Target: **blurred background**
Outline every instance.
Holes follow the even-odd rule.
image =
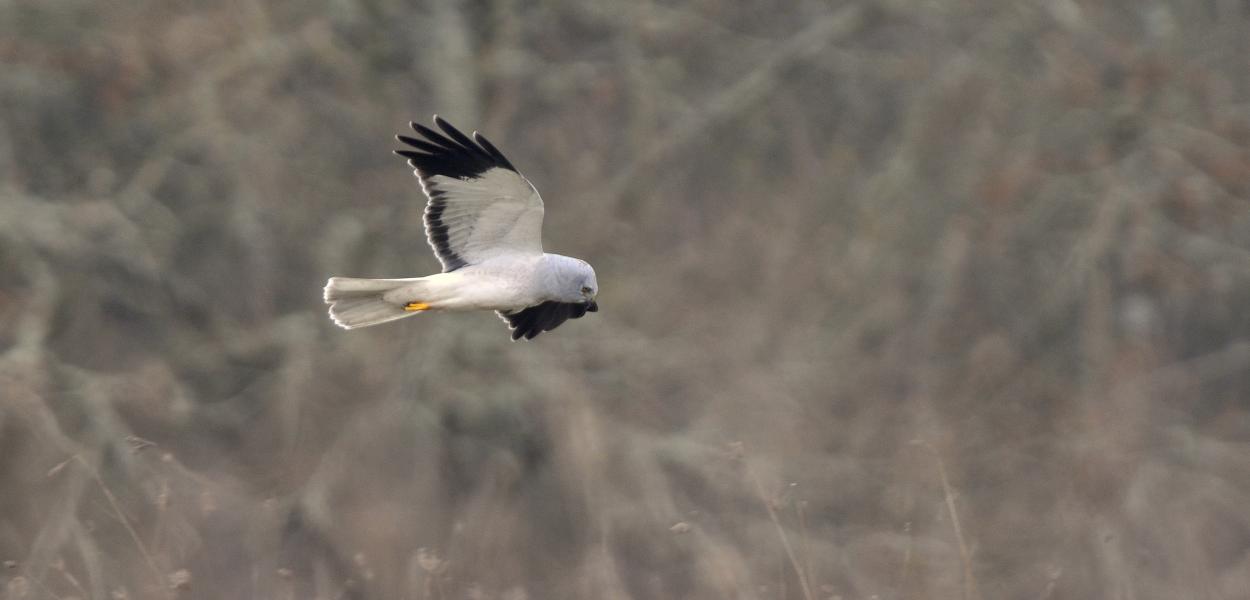
[[[1250,3],[1238,0],[661,2],[473,0],[170,1],[0,0],[0,594],[5,598],[717,599],[1250,598]],[[493,314],[435,315],[362,331],[340,331],[326,317],[320,289],[328,276],[403,277],[438,271],[420,225],[424,198],[391,137],[434,113],[491,138],[545,195],[547,250],[585,258],[598,268],[602,311],[520,344]]]

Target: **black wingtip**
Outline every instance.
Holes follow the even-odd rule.
[[[457,178],[474,177],[494,167],[516,171],[515,167],[486,139],[475,132],[471,139],[437,114],[433,114],[433,123],[441,132],[413,121],[408,123],[417,136],[396,135],[396,140],[412,148],[416,151],[400,150],[395,153],[414,161],[414,167],[420,170],[422,178],[440,175]]]

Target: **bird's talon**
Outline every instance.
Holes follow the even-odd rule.
[[[410,302],[405,304],[403,308],[406,311],[415,312],[427,310],[431,307],[427,303],[419,302]]]

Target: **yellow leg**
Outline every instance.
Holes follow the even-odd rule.
[[[405,311],[416,312],[423,311],[427,310],[431,308],[429,304],[422,302],[418,302],[417,301],[406,303],[403,307]]]

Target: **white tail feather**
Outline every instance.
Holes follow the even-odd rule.
[[[418,314],[420,311],[406,311],[402,305],[384,298],[386,293],[401,287],[414,283],[415,279],[365,279],[332,277],[324,288],[324,300],[330,304],[329,314],[336,324],[346,329],[353,329],[380,324]]]

